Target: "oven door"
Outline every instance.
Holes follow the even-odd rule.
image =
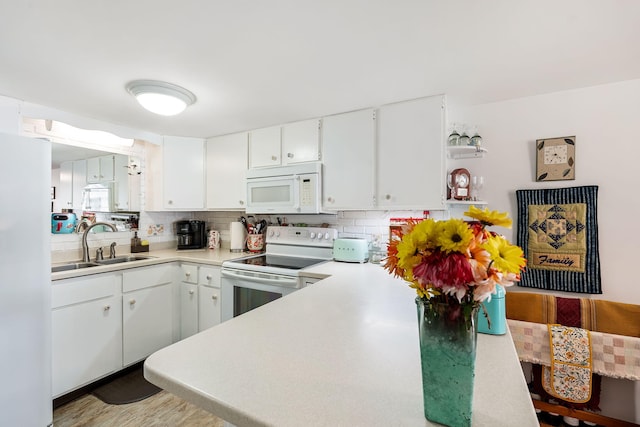
[[[226,321],[295,291],[300,288],[298,277],[262,273],[255,271],[247,271],[222,268],[221,273],[221,320]]]

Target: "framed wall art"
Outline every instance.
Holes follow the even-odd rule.
[[[536,181],[575,180],[575,136],[562,137],[545,139],[540,139],[536,141]]]

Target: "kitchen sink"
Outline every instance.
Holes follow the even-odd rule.
[[[129,256],[124,256],[113,258],[108,258],[101,260],[97,260],[98,265],[108,265],[128,262],[144,260],[154,258],[150,256],[145,256],[131,255]]]
[[[99,264],[92,262],[76,262],[62,265],[51,266],[51,273],[66,271],[74,270],[92,267],[99,266]]]

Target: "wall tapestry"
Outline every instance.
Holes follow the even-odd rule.
[[[566,188],[516,191],[518,211],[517,244],[523,248],[527,261],[527,269],[522,274],[518,286],[558,291],[595,294],[602,294],[598,245],[597,204],[598,185]]]

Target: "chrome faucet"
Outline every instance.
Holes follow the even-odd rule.
[[[111,259],[116,258],[116,242],[112,242],[110,245],[110,251],[109,258]]]
[[[113,232],[117,232],[117,228],[112,224],[103,222],[97,222],[92,224],[87,227],[83,233],[82,240],[83,258],[83,262],[90,262],[90,258],[89,249],[87,241],[88,234],[90,230],[97,226],[105,226],[110,228]]]

